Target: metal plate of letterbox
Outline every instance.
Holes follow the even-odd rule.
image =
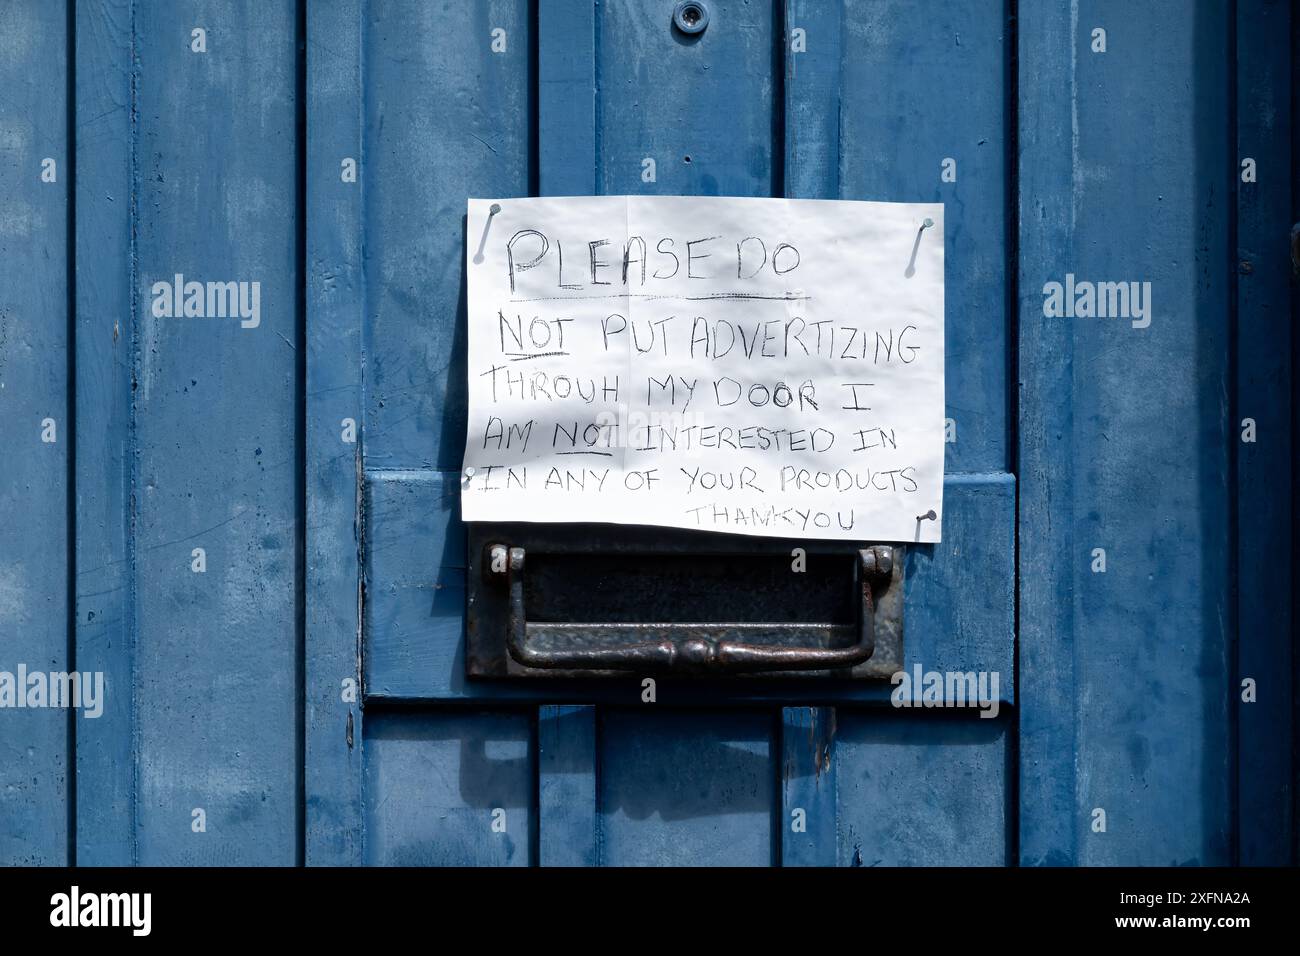
[[[696,622],[704,624],[774,624],[770,634],[750,626],[748,640],[779,645],[790,640],[790,625],[851,624],[854,619],[853,563],[859,548],[840,542],[753,538],[638,526],[468,523],[468,554],[466,675],[473,677],[626,678],[628,671],[533,668],[519,664],[506,648],[511,604],[505,579],[489,568],[493,545],[525,549],[528,558],[523,597],[529,622],[636,626],[644,631]],[[864,664],[835,670],[765,671],[747,677],[885,679],[902,668],[904,548],[895,544],[890,578],[874,587],[874,652]],[[807,570],[793,571],[793,549],[804,549]]]

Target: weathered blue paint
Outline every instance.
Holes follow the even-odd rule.
[[[1020,554],[1020,855],[1023,863],[1134,864],[1225,864],[1233,861],[1234,819],[1232,615],[1232,449],[1237,429],[1230,424],[1232,309],[1230,227],[1236,162],[1232,154],[1229,66],[1233,61],[1230,11],[1222,4],[1132,6],[1079,2],[1065,18],[1039,5],[1022,4],[1020,26]],[[1126,321],[1044,318],[1042,288],[1068,271],[1083,279],[1144,279],[1152,282],[1154,309],[1150,328],[1135,329]],[[1107,28],[1107,53],[1091,53],[1092,30]],[[1090,570],[1096,547],[1107,551],[1106,573]],[[1094,828],[1104,810],[1105,833]]]
[[[91,0],[74,6],[17,0],[0,10],[0,434],[9,453],[0,474],[0,663],[104,670],[111,690],[98,722],[53,711],[0,711],[0,862],[108,863],[527,864],[1261,863],[1294,861],[1291,607],[1293,429],[1288,231],[1292,205],[1291,13],[1285,3],[905,3],[709,0],[710,26],[693,38],[671,30],[671,3],[499,0],[463,6],[359,0],[190,5]],[[944,543],[907,554],[905,669],[999,673],[998,718],[889,707],[889,684],[660,680],[650,704],[638,679],[501,684],[464,678],[465,534],[457,510],[465,413],[464,198],[605,192],[944,201],[947,210],[948,444]],[[260,279],[261,327],[153,317],[150,285],[180,272],[193,279]],[[1071,271],[1082,278],[1153,281],[1152,326],[1043,317],[1041,287]],[[42,157],[59,161],[59,183],[40,183]],[[1258,703],[1240,703],[1240,679],[1258,679]],[[1258,160],[1258,182],[1240,182],[1242,156]],[[1255,418],[1260,441],[1240,443],[1241,418]],[[59,442],[39,441],[45,416],[57,420]],[[1090,52],[1093,28],[1107,29],[1107,53]],[[193,28],[206,29],[208,53],[190,52]],[[207,572],[190,572],[192,548],[206,548]],[[1107,549],[1107,573],[1091,573],[1094,547]],[[1107,832],[1092,832],[1092,809],[1106,809]],[[207,833],[191,831],[193,809],[206,810]]]
[[[946,404],[958,440],[947,445],[947,472],[991,472],[1008,470],[1008,375],[1011,359],[1007,300],[1008,226],[1007,220],[1006,77],[1009,52],[1005,3],[1001,0],[954,4],[918,4],[909,0],[850,0],[844,4],[839,34],[839,165],[836,190],[827,197],[945,203]],[[821,55],[815,42],[807,54],[796,55],[790,84],[791,96],[799,91],[798,74],[805,61]],[[942,181],[944,160],[955,160],[956,182]]]
[[[326,0],[306,6],[307,123],[306,162],[306,525],[307,579],[305,583],[305,855],[308,865],[355,865],[362,862],[363,819],[360,742],[363,736],[360,660],[362,523],[358,506],[365,418],[362,385],[362,323],[356,318],[364,313],[364,154],[362,148],[361,69],[362,8],[359,0]],[[356,163],[355,181],[345,180],[345,162]]]
[[[538,6],[538,129],[546,131],[547,162],[538,169],[539,196],[596,195],[599,166],[592,160],[597,154],[599,88],[596,79],[597,60],[596,51],[600,18],[593,15],[594,4],[586,0],[555,0]]]
[[[840,762],[836,753],[837,709],[830,707],[785,707],[782,714],[781,749],[782,812],[778,820],[782,866],[835,866],[838,850],[838,791],[836,783]]]
[[[136,11],[135,183],[137,192],[134,362],[134,515],[137,855],[140,863],[293,863],[296,858],[299,690],[296,670],[298,517],[297,431],[298,267],[296,260],[296,19],[291,4],[275,3],[188,9],[175,5],[140,5]],[[151,286],[178,273],[199,280],[261,281],[261,319],[256,329],[228,321],[159,319],[153,316]],[[192,30],[206,29],[208,53],[191,52]],[[194,548],[206,550],[207,573],[191,571]],[[191,819],[198,808],[206,813],[206,833],[194,833]]]
[[[893,714],[846,714],[841,708],[837,721],[836,758],[839,765],[835,779],[838,814],[837,864],[847,866],[910,865],[1003,865],[1011,860],[1012,821],[1009,814],[1010,775],[1007,716],[987,720],[971,713],[909,712],[904,716]]]
[[[460,469],[465,434],[464,221],[467,196],[527,195],[532,185],[532,38],[528,4],[520,0],[488,0],[468,6],[438,6],[417,0],[367,5],[363,39],[365,250],[366,467]],[[493,29],[504,30],[505,52],[492,53]]]
[[[1292,433],[1295,405],[1282,400],[1293,377],[1293,356],[1282,344],[1291,339],[1291,261],[1286,241],[1294,208],[1292,134],[1288,121],[1294,110],[1289,51],[1282,39],[1292,34],[1292,14],[1286,3],[1238,0],[1236,14],[1236,150],[1230,159],[1236,183],[1236,326],[1237,372],[1235,411],[1228,423],[1229,437],[1239,437],[1244,418],[1255,419],[1259,439],[1251,444],[1236,443],[1236,652],[1231,708],[1237,712],[1239,862],[1246,865],[1284,865],[1294,857],[1296,776],[1292,771],[1291,736],[1279,730],[1293,725],[1295,670],[1293,609],[1281,596],[1293,591],[1293,562],[1287,559],[1294,520],[1293,499],[1286,493],[1294,478]],[[1240,686],[1245,678],[1257,682],[1256,702],[1242,703]],[[1256,162],[1256,182],[1243,183],[1241,164],[1248,157]]]
[[[780,808],[775,786],[778,748],[773,743],[775,725],[770,711],[705,710],[691,711],[654,711],[641,706],[639,710],[613,709],[604,711],[600,732],[600,767],[598,789],[601,862],[606,865],[692,865],[767,866],[776,861],[775,815]]]
[[[76,203],[76,549],[76,659],[79,670],[104,672],[106,687],[105,714],[94,720],[76,720],[77,811],[76,861],[84,865],[129,865],[136,861],[135,627],[137,579],[134,573],[134,431],[133,374],[137,336],[135,248],[130,224],[136,215],[134,113],[132,47],[135,27],[133,5],[125,0],[81,5],[75,22]]]
[[[1087,568],[1088,549],[1075,541],[1072,507],[1074,425],[1069,397],[1072,387],[1072,329],[1062,322],[1041,322],[1041,284],[1064,263],[1072,263],[1076,249],[1072,129],[1062,118],[1072,115],[1076,94],[1072,79],[1077,28],[1041,6],[1019,11],[1017,26],[1019,71],[1036,79],[1020,86],[1018,108],[1019,284],[1022,331],[1019,377],[1018,430],[1020,445],[1017,474],[1020,491],[1018,509],[1019,600],[1017,673],[1020,699],[1020,854],[1022,862],[1066,865],[1075,862],[1081,825],[1075,792],[1078,704],[1074,696],[1075,610],[1071,586],[1073,562]]]
[[[67,19],[63,5],[24,3],[0,8],[0,171],[0,400],[0,441],[5,451],[0,473],[0,670],[14,675],[21,664],[31,671],[65,670],[70,667],[68,632],[68,472],[72,435],[68,398],[69,301],[66,292],[71,168],[66,117]],[[68,803],[71,798],[68,712],[46,709],[0,710],[0,862],[33,865],[58,864],[68,861]],[[56,162],[57,182],[42,182],[42,160]]]
[[[430,866],[445,865],[529,865],[533,860],[535,745],[531,718],[523,713],[441,711],[429,713],[372,713],[366,723],[365,808],[365,862],[372,865]]]
[[[537,734],[539,863],[544,866],[594,866],[600,862],[597,785],[598,745],[597,708],[590,706],[541,705],[538,710]]]

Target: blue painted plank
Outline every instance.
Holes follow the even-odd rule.
[[[597,713],[593,706],[544,705],[538,708],[538,738],[537,742],[538,786],[539,864],[545,866],[597,866],[600,858],[597,795]]]
[[[1078,3],[1067,18],[1033,5],[1021,8],[1021,466],[1021,853],[1023,863],[1140,864],[1222,864],[1231,861],[1233,767],[1229,703],[1232,606],[1222,548],[1231,538],[1229,383],[1230,283],[1228,241],[1230,156],[1223,132],[1229,125],[1230,22],[1223,4]],[[1065,280],[1068,272],[1085,281],[1150,281],[1153,306],[1149,328],[1134,328],[1134,319],[1050,318],[1044,314],[1044,283]],[[1107,29],[1107,52],[1093,52],[1093,30]],[[1096,548],[1106,551],[1106,573],[1092,572]]]
[[[781,829],[781,865],[786,866],[832,866],[837,862],[838,804],[836,779],[838,762],[834,749],[836,736],[836,709],[831,707],[786,707],[782,713],[781,816],[778,822]]]
[[[636,680],[502,683],[469,680],[464,676],[465,534],[459,519],[459,473],[416,471],[373,471],[365,477],[366,593],[364,647],[365,688],[368,697],[415,700],[507,697],[558,702],[637,701]],[[945,541],[938,546],[908,549],[904,650],[902,667],[999,674],[999,700],[1014,701],[1014,483],[1008,474],[951,476],[945,484]],[[774,682],[748,678],[718,682],[679,681],[674,693],[703,704],[723,694],[730,701],[819,701],[828,695],[824,683],[815,680]],[[884,680],[835,687],[835,699],[885,702],[894,689]]]
[[[1077,861],[1078,822],[1075,790],[1078,719],[1075,697],[1075,602],[1061,599],[1072,587],[1075,563],[1085,560],[1075,539],[1073,516],[1075,434],[1072,403],[1074,343],[1072,331],[1064,322],[1042,322],[1042,282],[1075,255],[1073,174],[1071,130],[1060,120],[1075,107],[1075,28],[1042,5],[1025,5],[1018,18],[1019,103],[1019,309],[1022,317],[1019,363],[1019,569],[1020,781],[1020,863],[1068,865]]]
[[[138,281],[130,225],[135,212],[132,76],[133,5],[127,0],[95,0],[76,9],[76,448],[76,656],[79,670],[103,672],[108,690],[102,717],[76,722],[77,862],[81,865],[129,865],[136,862],[134,619],[136,591],[131,533],[134,474],[132,448],[133,411],[132,374],[137,338]]]
[[[467,196],[521,196],[530,193],[532,117],[532,20],[528,0],[494,0],[468,5],[406,1],[367,5],[363,52],[366,287],[366,467],[459,469],[463,457],[466,423],[465,362],[464,222]],[[492,52],[494,30],[504,30],[504,52]]]
[[[0,446],[5,449],[4,467],[0,469],[0,641],[0,670],[16,681],[20,665],[30,673],[68,670],[68,478],[73,429],[68,413],[68,206],[71,178],[67,116],[67,12],[64,4],[27,1],[0,5],[0,219]],[[61,865],[68,861],[70,711],[58,708],[0,708],[0,865]],[[57,180],[42,182],[43,160],[53,159]]]
[[[1234,430],[1248,417],[1256,421],[1256,442],[1237,444],[1237,659],[1233,705],[1238,715],[1238,862],[1244,865],[1284,865],[1295,861],[1294,805],[1297,768],[1292,764],[1295,673],[1292,606],[1283,596],[1292,591],[1293,569],[1290,539],[1294,525],[1292,424],[1295,406],[1282,401],[1294,374],[1290,350],[1279,346],[1292,340],[1290,255],[1287,241],[1293,209],[1291,123],[1294,101],[1291,73],[1291,11],[1285,3],[1241,0],[1236,5],[1237,322],[1236,333],[1238,372]],[[1248,157],[1256,162],[1255,182],[1243,182],[1241,164]],[[1256,682],[1256,701],[1244,703],[1241,682],[1248,678]]]
[[[774,721],[768,713],[745,711],[655,711],[659,704],[646,704],[639,709],[602,711],[599,792],[602,863],[611,866],[675,865],[714,866],[768,866],[774,861],[773,817],[778,809],[773,762]]]
[[[364,503],[365,588],[363,661],[365,690],[368,697],[442,697],[471,693],[464,675],[464,636],[466,544],[464,527],[459,518],[459,472],[407,471],[372,471],[365,476]]]
[[[594,15],[598,18],[597,77],[598,98],[595,166],[600,194],[780,196],[779,163],[774,162],[773,118],[776,113],[778,68],[774,7],[744,0],[709,0],[709,25],[703,33],[688,38],[671,27],[671,5],[643,1],[594,5]],[[544,171],[550,161],[551,140],[544,130],[540,160]],[[654,160],[654,182],[645,181],[646,160]]]
[[[787,0],[783,35],[785,170],[785,195],[791,198],[829,199],[842,197],[840,186],[842,112],[845,100],[852,106],[853,91],[843,89],[842,9],[839,4],[829,4],[819,0]],[[794,45],[801,40],[801,52],[795,52]]]
[[[847,0],[841,5],[792,3],[787,17],[786,128],[789,194],[808,197],[945,203],[946,242],[946,414],[955,424],[955,440],[946,445],[947,472],[997,472],[1009,468],[1009,398],[1008,215],[1007,92],[1009,51],[1006,0],[956,4],[918,4],[911,0]],[[806,52],[794,52],[795,29],[802,29]],[[954,161],[955,182],[944,182],[945,162]]]
[[[540,196],[583,196],[596,194],[597,105],[596,52],[599,7],[590,0],[552,0],[538,6],[538,127],[541,137],[542,154],[538,169]]]
[[[1077,167],[1082,175],[1076,230],[1089,240],[1074,269],[1082,277],[1151,280],[1157,311],[1144,331],[1123,323],[1076,323],[1074,416],[1084,442],[1076,445],[1079,484],[1073,516],[1086,553],[1074,556],[1079,674],[1076,702],[1089,718],[1081,723],[1078,790],[1084,826],[1081,864],[1224,864],[1230,862],[1232,774],[1228,706],[1231,598],[1225,586],[1219,548],[1231,537],[1227,413],[1230,295],[1227,173],[1231,155],[1222,135],[1229,119],[1230,11],[1210,1],[1193,7],[1172,0],[1149,8],[1111,2],[1080,13],[1078,79],[1081,86]],[[1092,54],[1086,45],[1089,12],[1112,23],[1107,54]],[[1085,557],[1092,547],[1108,548],[1108,574],[1091,575]],[[1107,833],[1092,833],[1091,813],[1107,809]],[[1134,142],[1143,144],[1147,163],[1132,168]]]
[[[416,866],[465,865],[527,866],[533,861],[533,788],[537,769],[531,720],[527,714],[494,712],[436,713],[380,712],[370,714],[365,726],[366,863],[370,865]]]
[[[299,454],[296,435],[298,320],[296,249],[296,22],[292,5],[280,3],[214,7],[200,14],[180,5],[143,5],[137,10],[138,210],[138,328],[135,401],[137,641],[137,710],[139,862],[147,864],[291,864],[296,861],[299,818],[297,616]],[[152,285],[178,274],[196,281],[260,281],[260,321],[253,328],[233,319],[155,317]],[[206,29],[207,53],[192,52],[194,29]],[[192,571],[196,547],[206,552],[206,573]],[[196,809],[206,814],[206,832],[194,832]]]
[[[366,170],[361,149],[361,51],[362,11],[358,0],[327,0],[306,6],[307,183],[306,446],[306,549],[305,720],[306,862],[310,865],[356,865],[362,861],[363,827],[361,785],[363,728],[360,688],[361,535],[359,480],[364,433],[362,384],[363,250],[363,193]]]
[[[984,674],[990,694],[1003,704],[1015,701],[1015,484],[1010,475],[951,475],[945,480],[944,541],[931,547],[909,547],[905,574],[904,670]]]
[[[932,712],[905,716],[855,712],[838,709],[835,752],[839,823],[838,864],[848,866],[999,866],[1008,862],[1010,818],[1008,742],[1013,727],[1009,718],[990,719]]]

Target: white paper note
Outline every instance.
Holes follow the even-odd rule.
[[[940,541],[944,446],[944,232],[942,204],[680,197],[575,197],[469,201],[467,230],[469,418],[462,484],[462,515],[468,521],[595,522],[663,526],[762,536],[905,542]]]

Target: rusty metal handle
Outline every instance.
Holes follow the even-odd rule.
[[[888,579],[892,572],[893,548],[879,545],[858,551],[856,584],[860,591],[855,644],[837,648],[784,646],[750,643],[743,640],[746,633],[784,631],[795,633],[841,631],[844,626],[777,623],[704,623],[572,624],[531,623],[526,620],[524,594],[525,549],[494,545],[494,558],[503,557],[509,591],[508,650],[517,663],[531,668],[586,670],[669,670],[715,673],[812,670],[852,667],[869,659],[874,651],[874,610],[873,581]],[[561,649],[538,649],[528,637],[548,633],[564,637],[577,637],[597,642],[604,637],[653,635],[652,639],[602,646],[580,646]]]

